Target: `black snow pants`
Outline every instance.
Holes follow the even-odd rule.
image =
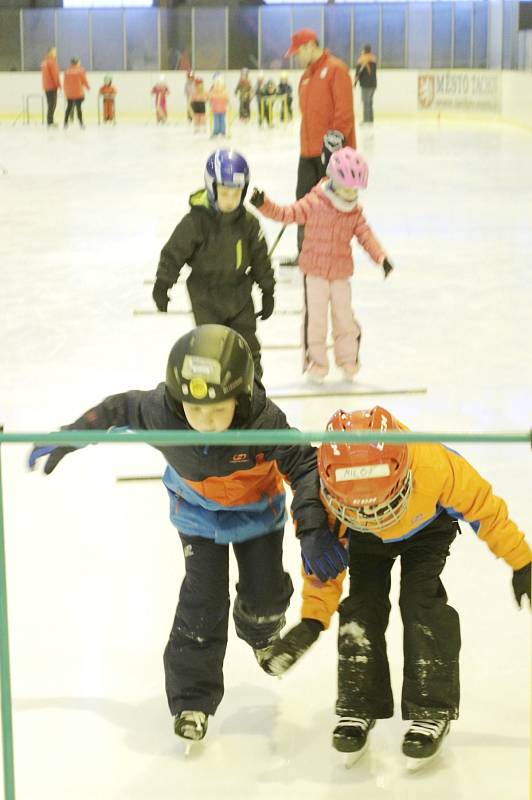
[[[338,648],[338,695],[336,711],[339,716],[356,716],[374,719],[392,717],[393,701],[385,638],[390,609],[390,574],[396,556],[401,559],[401,577],[399,602],[404,632],[404,657],[402,703],[402,719],[457,719],[459,710],[459,667],[460,631],[458,614],[447,602],[447,596],[440,578],[450,547],[458,531],[457,522],[443,512],[422,531],[408,539],[387,544],[372,534],[352,532],[350,539],[350,594],[340,605]]]
[[[209,324],[219,324],[227,326],[243,336],[250,348],[254,363],[256,376],[260,379],[263,373],[260,355],[260,344],[256,334],[256,319],[254,306],[251,298],[238,313],[230,317],[225,316],[221,309],[207,303],[201,305],[196,301],[192,302],[192,309],[196,325]]]
[[[305,196],[325,175],[325,168],[319,156],[317,157],[300,157],[298,166],[298,170],[296,192],[296,199],[298,200]],[[298,252],[301,252],[302,245],[304,237],[304,226],[298,226],[297,234]]]
[[[186,573],[182,584],[174,622],[164,654],[164,662],[167,698],[171,713],[175,715],[184,710],[196,710],[211,715],[215,712],[224,694],[223,663],[227,644],[229,611],[229,546],[216,544],[213,540],[180,534],[185,560]],[[237,635],[255,649],[264,647],[277,637],[286,622],[284,614],[293,591],[291,577],[283,570],[282,559],[283,529],[232,546],[238,565],[237,594],[233,609],[233,616]]]

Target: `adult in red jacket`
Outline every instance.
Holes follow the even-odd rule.
[[[79,58],[72,58],[69,66],[64,75],[64,92],[67,103],[64,122],[65,129],[73,118],[75,106],[80,127],[84,128],[81,105],[84,99],[84,87],[90,90],[85,71],[81,66]]]
[[[299,101],[301,113],[300,144],[300,154],[296,192],[296,199],[302,198],[324,177],[326,165],[321,157],[324,144],[324,136],[330,131],[337,131],[343,135],[343,145],[356,148],[352,87],[347,65],[328,51],[320,47],[316,33],[311,29],[306,28],[296,31],[291,38],[291,44],[284,57],[289,57],[296,54],[300,65],[305,68],[299,84]],[[298,229],[298,250],[301,251],[305,227],[301,226]]]
[[[49,48],[45,57],[41,63],[42,86],[46,96],[47,104],[47,126],[54,126],[54,115],[57,102],[57,94],[61,86],[58,64],[57,63],[57,52],[55,47]]]

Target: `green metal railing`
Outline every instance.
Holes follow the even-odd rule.
[[[303,445],[324,442],[369,442],[424,443],[439,442],[481,444],[509,443],[532,444],[532,431],[485,433],[466,433],[462,432],[436,433],[405,431],[373,432],[350,432],[279,430],[231,430],[218,433],[202,433],[194,431],[151,431],[147,432],[87,431],[64,431],[49,433],[4,433],[0,427],[0,682],[4,793],[5,800],[15,800],[15,786],[8,620],[6,570],[1,459],[1,447],[2,443],[19,444],[23,443],[70,446],[83,446],[88,444],[105,443],[168,445],[182,446],[199,445]]]

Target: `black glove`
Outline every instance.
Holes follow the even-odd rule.
[[[522,602],[523,596],[527,596],[530,604],[531,602],[531,563],[518,570],[514,571],[512,581],[514,594],[519,607],[522,607]]]
[[[324,627],[320,621],[304,617],[299,623],[288,631],[284,637],[279,639],[273,644],[270,656],[265,665],[265,671],[272,675],[280,676],[293,666],[318,638]]]
[[[152,293],[153,299],[159,312],[167,312],[167,310],[169,299],[168,292],[170,288],[170,285],[160,279],[156,279]]]
[[[334,130],[330,130],[323,136],[323,143],[321,155],[321,161],[326,169],[332,153],[340,149],[344,146],[345,137],[340,131]]]
[[[264,200],[265,196],[264,191],[254,188],[252,194],[250,198],[250,202],[254,207],[259,208],[264,204]]]
[[[299,537],[305,574],[314,574],[320,581],[324,582],[335,577],[346,568],[349,562],[348,552],[339,541],[328,529],[315,532],[303,534]]]
[[[263,293],[262,298],[262,307],[260,316],[262,320],[266,320],[270,318],[274,310],[274,298],[273,294],[267,294]]]
[[[386,279],[393,270],[394,268],[387,258],[385,258],[382,264],[382,266],[384,273],[384,278]]]
[[[53,471],[59,462],[64,456],[79,448],[73,447],[62,447],[54,445],[36,445],[31,452],[28,459],[28,466],[32,471],[35,467],[38,459],[43,457],[48,456],[44,466],[44,473],[48,475]]]

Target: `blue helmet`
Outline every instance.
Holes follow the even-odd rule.
[[[216,204],[217,198],[217,185],[220,184],[226,186],[243,188],[241,202],[243,202],[249,183],[249,168],[246,159],[239,153],[232,150],[222,149],[218,149],[209,156],[206,164],[204,178],[209,200],[212,205]]]

